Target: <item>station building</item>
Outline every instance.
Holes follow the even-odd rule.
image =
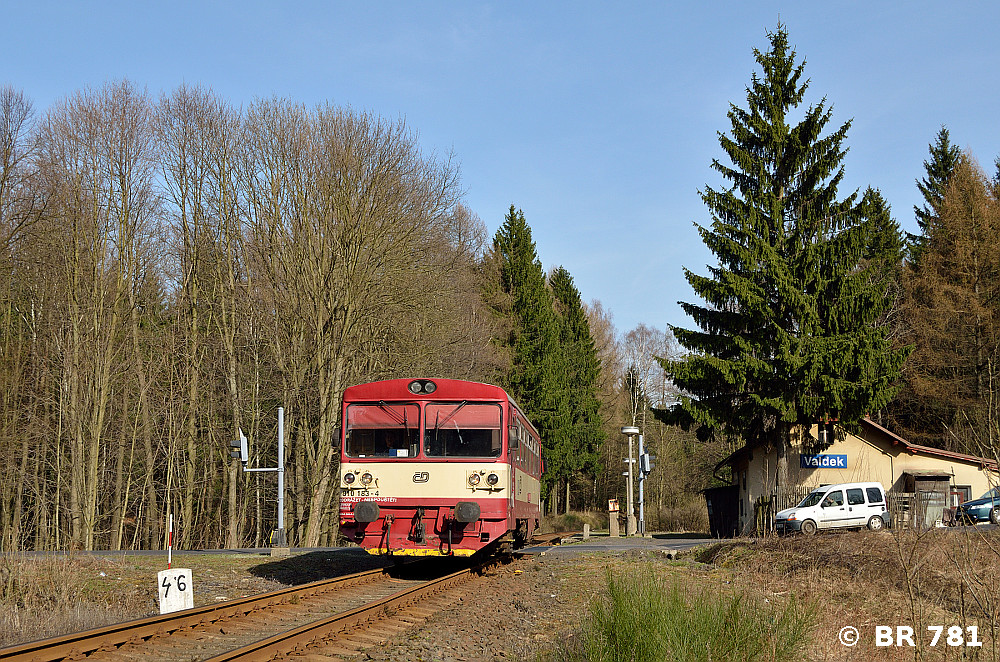
[[[773,529],[774,514],[780,510],[795,505],[813,489],[834,483],[878,481],[887,489],[894,526],[930,526],[948,524],[954,507],[966,500],[978,497],[1000,483],[997,460],[913,444],[868,419],[864,419],[856,435],[833,423],[818,424],[787,448],[787,485],[777,485],[777,453],[775,448],[743,446],[719,464],[716,471],[728,466],[731,470],[732,484],[704,491],[713,537],[729,537],[741,534],[759,534]]]

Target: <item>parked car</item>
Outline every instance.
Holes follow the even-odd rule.
[[[977,499],[966,501],[958,506],[956,512],[956,518],[959,523],[968,523],[973,524],[977,522],[989,521],[996,525],[1000,523],[1000,487],[994,487]]]
[[[877,481],[828,485],[812,491],[795,507],[779,511],[776,516],[776,529],[779,534],[797,531],[810,535],[821,529],[866,527],[875,532],[889,526],[890,518],[885,497],[885,490]]]

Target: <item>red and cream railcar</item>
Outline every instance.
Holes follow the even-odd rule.
[[[340,533],[373,554],[410,555],[469,555],[506,544],[522,546],[538,525],[541,464],[539,435],[515,402],[498,386],[451,379],[397,379],[370,383],[346,388],[343,399],[343,426],[340,465]]]

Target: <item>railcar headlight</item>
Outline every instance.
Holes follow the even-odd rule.
[[[470,486],[477,486],[480,482],[480,476],[476,473],[471,473],[468,478],[468,482]]]
[[[437,386],[433,381],[427,380],[414,380],[408,384],[408,388],[409,392],[415,395],[424,394],[433,394],[436,390]]]
[[[345,473],[343,477],[344,484],[350,485],[354,483],[356,478],[354,473]]]
[[[487,477],[487,482],[489,486],[494,486],[498,483],[499,479],[498,475],[495,473],[490,473]]]
[[[361,476],[360,480],[361,484],[366,486],[371,484],[373,480],[372,474],[368,472],[364,472]]]

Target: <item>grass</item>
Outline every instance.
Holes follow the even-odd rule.
[[[580,627],[538,660],[554,662],[629,660],[799,660],[855,662],[957,660],[1000,661],[1000,532],[974,526],[963,529],[883,532],[849,531],[811,536],[720,541],[689,553],[681,561],[655,562],[647,552],[626,553],[615,560]],[[977,626],[980,648],[931,647],[928,627]],[[912,626],[917,638],[916,648],[876,647],[875,627]],[[857,646],[845,647],[838,637],[844,627],[856,627],[861,634]]]
[[[148,610],[151,602],[149,597],[118,581],[122,565],[120,560],[83,558],[67,555],[33,558],[17,555],[2,555],[0,559],[0,647],[21,642],[122,621]],[[113,597],[102,588],[112,582],[121,583],[124,590],[114,591]]]
[[[550,656],[549,660],[608,662],[674,660],[679,662],[738,661],[745,662],[798,660],[802,658],[815,617],[813,609],[794,600],[779,603],[743,592],[685,591],[679,584],[660,575],[656,566],[643,564],[618,572],[608,570],[606,593],[591,603],[589,616],[580,632]]]
[[[923,531],[901,530],[877,533],[854,531],[816,535],[722,542],[700,550],[695,559],[731,573],[736,584],[756,587],[765,594],[796,596],[797,600],[824,605],[824,614],[814,631],[807,659],[860,661],[965,659],[1000,661],[1000,533],[970,526],[957,529]],[[929,646],[927,626],[977,626],[981,648],[951,648],[945,645]],[[918,635],[915,648],[875,647],[874,630],[878,626],[911,626]],[[838,640],[839,629],[846,626],[857,627],[863,636],[854,648],[845,648]]]
[[[165,568],[165,556],[128,556],[108,551],[107,555],[61,554],[31,556],[23,554],[0,554],[0,647],[121,622],[158,613],[156,573]],[[278,583],[265,578],[267,574],[251,576],[252,569],[262,566],[260,557],[222,555],[200,556],[174,555],[174,567],[189,567],[193,570],[196,606],[269,589]]]
[[[607,514],[589,511],[571,511],[570,513],[559,515],[547,515],[543,517],[540,523],[539,531],[543,533],[552,533],[572,531],[582,531],[585,524],[589,524],[592,531],[607,530],[608,526]]]
[[[50,555],[0,554],[0,647],[158,614],[157,572],[166,569],[166,554],[140,555],[107,552],[100,554],[57,553]],[[317,552],[273,560],[267,555],[241,554],[173,554],[173,567],[192,569],[194,601],[196,607],[335,576],[383,566],[390,561],[371,556],[358,549],[342,553]]]
[[[699,499],[673,507],[665,507],[656,513],[652,506],[646,510],[647,531],[695,532],[707,534],[709,528],[706,507],[703,499]],[[609,526],[609,517],[607,511],[570,511],[569,513],[557,515],[543,515],[539,529],[541,533],[576,531],[582,531],[584,524],[589,524],[592,531],[607,531]]]

